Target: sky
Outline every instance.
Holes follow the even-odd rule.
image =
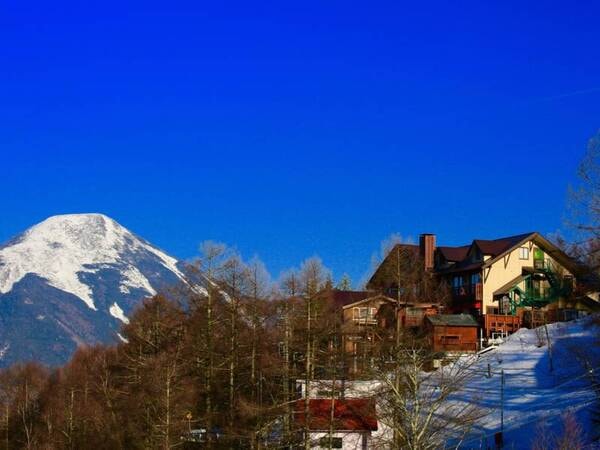
[[[245,257],[260,256],[274,276],[317,253],[338,279],[346,271],[356,284],[370,272],[372,255],[380,250],[380,242],[394,232],[415,239],[423,232],[436,233],[439,245],[462,245],[476,238],[494,238],[531,231],[553,233],[563,228],[568,184],[573,183],[588,139],[600,129],[600,5],[596,2],[189,2],[27,2],[6,0],[0,7],[0,186],[0,242],[51,216],[66,213],[102,212],[181,260],[197,255],[200,241],[215,240],[235,246]]]

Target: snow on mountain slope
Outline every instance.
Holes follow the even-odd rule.
[[[115,301],[112,306],[109,309],[110,314],[121,321],[126,324],[129,324],[129,320],[125,315],[123,311]]]
[[[132,288],[142,288],[150,294],[156,293],[147,279],[135,266],[135,256],[141,252],[149,252],[159,258],[163,265],[181,278],[182,274],[177,267],[175,260],[154,247],[142,241],[112,219],[100,214],[72,214],[52,217],[29,229],[14,243],[0,249],[0,293],[10,292],[15,284],[28,274],[34,274],[46,279],[51,286],[79,297],[92,309],[96,309],[90,287],[80,279],[79,274],[85,272],[94,273],[104,266],[116,263],[124,264],[122,285],[123,291]]]
[[[110,343],[119,341],[118,332],[141,300],[182,281],[199,294],[205,293],[205,279],[194,280],[192,287],[183,272],[184,265],[134,234],[107,216],[100,214],[71,214],[51,217],[36,225],[0,247],[0,367],[19,361],[34,360],[53,365],[65,363],[78,346],[99,343]]]

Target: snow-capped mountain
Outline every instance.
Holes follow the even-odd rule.
[[[0,247],[0,366],[6,366],[16,361],[35,360],[50,364],[64,363],[79,345],[101,342],[110,343],[118,338],[118,331],[138,302],[164,288],[185,281],[182,264],[106,216],[99,214],[75,214],[50,217]]]

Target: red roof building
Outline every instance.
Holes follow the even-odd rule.
[[[311,431],[325,431],[330,430],[332,406],[333,408],[333,430],[338,431],[376,431],[378,427],[376,415],[375,404],[372,400],[360,398],[352,398],[350,399],[309,399],[309,418],[307,427],[305,415],[305,400],[301,399],[296,402],[294,415],[296,425],[301,428],[307,428]]]

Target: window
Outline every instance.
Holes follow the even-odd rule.
[[[340,437],[331,437],[327,436],[319,439],[319,446],[323,448],[329,448],[329,444],[331,443],[331,448],[342,448],[342,438]]]
[[[453,279],[453,287],[457,288],[463,285],[463,281],[461,276],[455,276]]]
[[[477,285],[475,284],[481,283],[481,276],[479,273],[475,273],[471,275],[471,284],[473,285]]]
[[[519,250],[519,259],[524,260],[528,260],[529,258],[529,248],[525,247],[520,247]]]
[[[460,340],[460,337],[456,335],[442,335],[444,336],[440,336],[440,339],[441,343],[446,344],[458,344]]]

